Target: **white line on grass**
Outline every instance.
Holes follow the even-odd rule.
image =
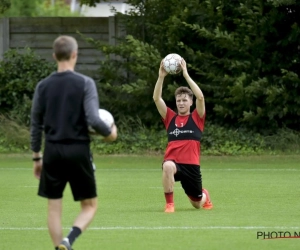
[[[300,171],[300,169],[287,169],[289,168],[283,169],[270,168],[266,169],[263,168],[259,169],[254,169],[256,168],[251,169],[243,168],[237,169],[231,168],[233,169],[226,168],[228,169],[219,168],[217,169],[201,168],[201,171]],[[153,169],[126,169],[122,168],[118,169],[111,168],[103,169],[100,168],[96,170],[99,171],[140,171],[161,171],[161,168]],[[32,171],[32,168],[7,168],[3,167],[5,168],[0,168],[0,170],[28,170]]]
[[[127,226],[129,227],[121,226],[118,226],[114,227],[90,227],[89,230],[257,230],[261,229],[282,230],[298,230],[300,229],[299,225],[298,227],[278,226],[208,226],[196,227],[188,226],[176,227],[172,226],[160,227],[154,227],[132,226]],[[44,230],[48,230],[48,228],[44,227],[0,227],[0,230],[22,231],[24,230],[35,231]],[[65,229],[70,229],[68,228],[62,228]]]

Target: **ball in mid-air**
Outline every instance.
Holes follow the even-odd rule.
[[[180,65],[182,58],[180,55],[173,53],[169,54],[163,59],[163,66],[167,73],[172,74],[176,74],[180,73],[182,69],[181,70],[181,65]]]

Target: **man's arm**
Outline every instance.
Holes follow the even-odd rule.
[[[162,98],[162,91],[163,83],[164,79],[167,74],[168,73],[164,70],[162,62],[161,62],[159,70],[159,76],[154,89],[153,95],[153,99],[158,110],[162,118],[165,119],[166,117],[167,111],[167,107],[163,99]]]
[[[43,128],[43,107],[39,100],[40,98],[38,90],[40,85],[41,84],[38,84],[35,90],[33,99],[32,104],[31,115],[30,140],[31,144],[31,148],[33,152],[32,157],[34,162],[33,164],[33,168],[34,176],[38,179],[40,179],[42,168],[42,163],[41,144]]]
[[[205,112],[205,103],[204,96],[200,88],[192,79],[189,75],[187,69],[186,63],[184,59],[182,58],[181,62],[181,66],[183,71],[183,75],[190,87],[196,98],[196,109],[198,113],[201,118],[204,116]]]
[[[85,87],[84,106],[85,113],[87,122],[96,132],[105,137],[105,141],[112,141],[116,140],[117,136],[117,129],[115,124],[110,128],[105,124],[103,120],[100,119],[98,109],[99,111],[99,101],[96,87],[95,83],[92,79],[88,78],[86,81]]]
[[[30,130],[31,140],[31,148],[33,152],[33,158],[36,158],[41,157],[41,151],[40,153],[41,148],[41,144],[43,127],[43,114],[42,110],[43,110],[42,104],[39,103],[40,96],[39,95],[38,89],[40,85],[41,84],[38,84],[35,90],[33,99],[32,103],[31,114],[31,126]]]

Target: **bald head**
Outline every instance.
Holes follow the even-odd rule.
[[[56,38],[53,44],[53,51],[55,57],[57,61],[67,61],[71,59],[72,53],[76,53],[78,49],[78,45],[76,39],[70,36],[58,36],[60,37]]]

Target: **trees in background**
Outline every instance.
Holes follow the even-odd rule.
[[[69,5],[66,4],[64,0],[55,0],[55,4],[53,6],[50,1],[42,0],[0,0],[0,16],[11,17],[11,16],[18,17],[27,17],[50,16],[78,16],[78,13],[72,13],[70,9]]]
[[[205,95],[208,121],[230,127],[245,128],[263,133],[269,133],[285,127],[299,131],[300,117],[300,41],[300,2],[293,0],[180,0],[163,1],[159,0],[126,0],[133,8],[126,14],[116,14],[123,26],[119,32],[118,42],[115,47],[90,38],[85,38],[107,56],[107,60],[100,62],[97,80],[102,105],[111,111],[119,121],[128,121],[130,117],[137,117],[149,128],[161,126],[160,118],[152,99],[153,90],[158,74],[158,69],[161,59],[169,53],[178,53],[186,59],[191,76],[203,90]],[[187,84],[180,75],[167,76],[164,86],[163,97],[168,105],[175,109],[174,91],[178,86]],[[14,96],[10,72],[1,70],[1,99]],[[0,0],[0,10],[5,8],[9,2],[13,4],[18,3],[24,15],[35,8],[32,4],[39,3],[40,0],[31,1],[15,0]],[[80,0],[82,4],[94,4],[101,1]],[[2,63],[13,63],[8,67],[13,67],[15,55]],[[14,91],[21,93],[21,88]],[[11,91],[6,95],[4,91]]]
[[[203,90],[206,98],[207,112],[207,119],[219,124],[237,127],[244,127],[249,129],[267,133],[283,127],[299,130],[300,118],[300,78],[300,2],[290,0],[242,0],[238,1],[198,0],[173,0],[165,1],[155,0],[143,1],[130,0],[126,2],[135,8],[125,15],[119,14],[128,36],[120,40],[118,46],[111,46],[89,39],[93,43],[104,53],[108,56],[107,62],[102,62],[99,72],[99,87],[103,96],[104,103],[111,106],[116,114],[128,116],[136,114],[147,124],[151,126],[160,123],[152,99],[153,88],[156,81],[160,60],[169,53],[178,53],[186,59],[190,73],[193,78]],[[174,105],[174,98],[173,94],[176,87],[185,83],[181,76],[168,76],[164,89],[164,98],[170,106]],[[111,96],[116,96],[112,103]]]
[[[9,0],[10,3],[10,5],[3,14],[5,16],[24,16],[29,17],[34,16],[34,14],[37,10],[38,3],[39,4],[43,2],[43,0],[33,0],[29,1],[17,0]]]
[[[7,9],[9,9],[11,4],[10,1],[11,0],[0,0],[0,14],[4,13]]]

